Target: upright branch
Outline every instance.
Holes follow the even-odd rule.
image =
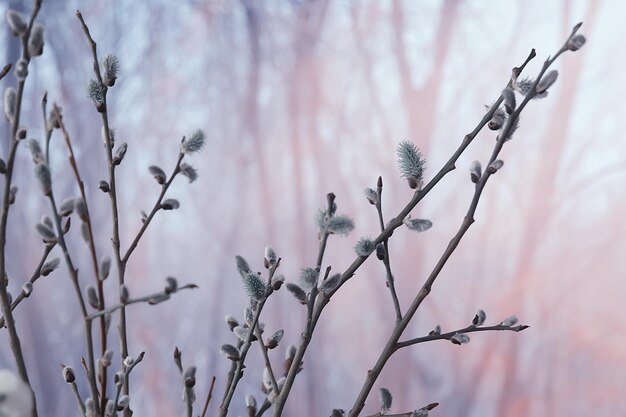
[[[46,123],[46,132],[47,136],[46,145],[46,158],[48,161],[49,149],[49,139],[54,128],[58,127],[61,131],[69,154],[68,158],[77,184],[79,189],[81,199],[84,204],[84,219],[82,224],[86,234],[85,239],[89,249],[99,303],[97,307],[101,310],[105,308],[104,280],[100,273],[92,222],[85,187],[75,157],[71,139],[63,120],[59,106],[55,103],[52,108],[52,113],[50,119],[50,123]],[[104,355],[107,349],[107,328],[106,319],[103,314],[99,319],[100,339],[100,354]],[[106,368],[104,368],[102,377],[100,379],[100,392],[106,393],[107,389],[107,381]],[[102,395],[100,401],[100,408],[104,409],[106,402],[106,395]],[[44,115],[44,122],[46,122],[46,111],[45,107],[46,99],[43,103]]]
[[[171,210],[179,208],[179,202],[174,199],[165,199],[166,194],[175,177],[181,172],[192,183],[197,177],[197,172],[192,166],[182,162],[185,156],[200,151],[204,144],[204,133],[200,130],[196,130],[187,138],[183,137],[175,168],[169,177],[159,168],[155,166],[150,166],[150,171],[161,186],[161,191],[149,215],[144,216],[142,226],[127,250],[123,252],[121,248],[117,185],[116,180],[116,167],[121,164],[129,146],[125,143],[115,145],[115,132],[110,126],[108,118],[107,95],[109,88],[113,87],[119,74],[119,63],[116,57],[112,55],[107,55],[99,62],[97,51],[97,46],[81,13],[77,11],[77,15],[84,33],[91,47],[95,80],[91,80],[88,86],[88,93],[101,117],[103,139],[108,166],[108,181],[101,181],[100,189],[109,195],[111,204],[112,222],[112,242],[115,266],[118,274],[119,294],[119,302],[112,310],[119,310],[119,333],[122,360],[128,356],[128,344],[126,306],[129,300],[124,300],[125,280],[125,273],[129,259],[156,213],[161,210]],[[123,389],[125,395],[129,394],[129,381],[125,378]],[[104,321],[103,306],[98,316]],[[95,249],[92,253],[92,258],[95,259]],[[125,416],[131,411],[125,410]]]
[[[253,342],[258,339],[260,344],[263,339],[259,339],[255,335],[255,330],[259,323],[259,319],[264,306],[268,299],[273,293],[272,280],[276,271],[280,264],[280,259],[278,259],[270,266],[267,280],[264,283],[260,278],[257,273],[252,271],[245,260],[241,257],[237,257],[238,268],[240,272],[245,287],[251,300],[252,317],[248,317],[245,324],[231,328],[241,341],[240,348],[235,348],[229,344],[229,348],[236,349],[229,356],[233,362],[233,366],[228,381],[225,392],[224,397],[220,406],[218,416],[225,417],[228,413],[229,407],[239,382],[243,376],[246,357]]]
[[[92,55],[93,70],[96,80],[91,81],[89,89],[90,95],[102,120],[102,131],[106,157],[108,165],[108,194],[110,199],[112,218],[112,235],[111,239],[118,278],[119,289],[125,284],[125,267],[121,257],[118,201],[115,172],[116,164],[113,157],[114,138],[108,121],[107,96],[108,88],[114,84],[114,80],[107,80],[106,85],[101,73],[97,51],[97,45],[91,35],[88,27],[83,18],[82,14],[77,10],[76,15],[87,38],[91,47]],[[121,308],[120,311],[118,332],[120,340],[121,355],[122,359],[128,356],[129,351],[125,308]],[[123,389],[125,395],[129,395],[129,381],[125,378]],[[118,150],[122,148],[124,144]]]
[[[396,320],[398,321],[402,319],[402,313],[398,297],[396,292],[394,278],[393,274],[391,270],[389,250],[389,237],[380,244],[380,242],[375,248],[377,257],[382,260],[386,271],[387,281],[387,287],[389,288],[396,316]],[[382,177],[378,177],[377,186],[375,193],[369,193],[370,188],[366,190],[367,194],[374,198],[374,203],[378,214],[379,226],[382,233],[385,229],[385,225],[382,208],[382,196],[383,184]]]
[[[503,92],[498,101],[505,100],[505,108],[510,114],[503,125],[494,126],[501,130],[488,163],[488,168],[477,178],[473,176],[471,181],[475,182],[475,191],[464,219],[459,229],[450,242],[429,276],[415,297],[402,320],[396,324],[385,346],[373,368],[369,370],[364,384],[355,401],[353,406],[348,415],[350,417],[355,417],[359,415],[374,384],[391,355],[399,348],[398,341],[423,301],[430,293],[435,280],[469,228],[474,222],[474,217],[478,204],[488,180],[494,174],[502,167],[503,162],[497,159],[503,146],[512,136],[518,126],[519,115],[530,100],[540,94],[544,93],[551,84],[543,90],[537,88],[541,83],[543,75],[548,68],[561,53],[569,49],[571,41],[575,36],[580,24],[577,24],[574,28],[564,45],[557,53],[554,58],[546,60],[539,74],[530,87],[522,103],[516,109],[514,102],[509,99],[508,92]],[[533,49],[529,56],[521,66],[513,69],[511,78],[505,87],[505,91],[516,85],[517,79],[523,68],[536,54]],[[493,116],[498,116],[502,110],[498,108]],[[462,344],[464,339],[458,344]]]
[[[34,6],[27,24],[18,12],[10,10],[6,13],[8,18],[10,13],[9,25],[15,36],[20,38],[22,47],[21,56],[14,67],[14,71],[17,81],[17,90],[11,86],[4,92],[5,102],[5,115],[9,124],[9,150],[6,162],[2,161],[3,168],[0,173],[4,174],[4,188],[0,216],[0,304],[8,332],[10,348],[20,377],[28,386],[32,392],[19,337],[11,309],[11,302],[7,287],[9,279],[6,258],[7,228],[10,205],[15,201],[17,190],[12,184],[16,153],[20,141],[26,137],[26,128],[20,128],[20,119],[25,82],[28,75],[28,67],[32,57],[39,56],[42,52],[44,43],[43,32],[43,26],[35,21],[41,6],[41,1],[35,1]],[[8,73],[12,66],[6,65],[0,72],[0,79]],[[33,407],[32,416],[37,417],[37,410],[34,393],[32,393]]]
[[[31,295],[36,281],[40,278],[49,274],[58,267],[60,259],[56,258],[46,263],[49,254],[56,245],[56,242],[49,242],[44,245],[44,249],[39,262],[29,280],[22,286],[22,290],[16,298],[11,302],[11,311],[13,311],[23,300]],[[5,323],[4,316],[0,317],[0,329],[4,327]]]

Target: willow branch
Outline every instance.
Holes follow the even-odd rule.
[[[96,373],[94,353],[94,349],[91,320],[87,320],[88,315],[85,300],[79,282],[78,271],[75,267],[67,246],[61,221],[61,217],[58,211],[53,191],[48,196],[52,211],[57,234],[57,242],[62,251],[79,304],[80,310],[83,318],[85,335],[87,347],[88,373],[89,384],[93,400],[96,413],[98,415],[100,411],[99,397],[96,382]],[[106,396],[106,393],[101,394]]]
[[[359,415],[365,405],[365,401],[375,382],[387,361],[396,350],[399,339],[419,307],[424,300],[430,293],[435,280],[469,228],[474,222],[474,215],[485,187],[489,179],[497,170],[486,169],[475,185],[475,191],[466,215],[458,231],[449,244],[426,281],[417,294],[402,320],[397,323],[386,345],[373,368],[368,373],[363,386],[357,397],[348,417],[355,417]],[[572,32],[561,48],[553,58],[547,59],[523,101],[507,119],[499,135],[488,163],[489,166],[497,159],[503,147],[515,128],[520,114],[530,100],[537,95],[536,87],[547,69],[561,53],[568,49],[568,43],[575,34],[580,26],[579,24],[574,27]],[[517,70],[517,76],[525,66],[536,55],[533,49],[525,62]],[[510,79],[506,87],[511,85]]]
[[[242,346],[239,359],[233,362],[235,366],[232,373],[232,380],[230,377],[226,388],[226,392],[219,410],[219,417],[224,417],[228,414],[228,410],[235,391],[239,382],[243,376],[243,370],[245,367],[245,360],[252,343],[254,334],[253,330],[257,327],[261,313],[266,302],[273,292],[271,285],[271,280],[280,264],[280,257],[277,262],[270,268],[267,281],[267,285],[268,291],[263,299],[259,301],[256,307],[251,325]],[[261,338],[258,343],[262,343]]]
[[[144,220],[140,229],[123,256],[122,261],[124,265],[127,263],[129,258],[137,246],[140,240],[156,214],[161,208],[161,204],[174,179],[180,171],[181,164],[185,154],[181,152],[178,157],[177,162],[168,180],[163,184],[159,195],[150,212]]]
[[[212,379],[205,403],[203,409],[201,416],[201,417],[205,417],[207,412],[210,401],[212,399],[212,395],[214,388],[216,380],[216,376],[213,376]]]
[[[272,388],[277,395],[279,393],[279,389],[271,363],[268,353],[268,349],[263,341],[261,330],[258,323],[255,328],[255,332],[258,339],[260,348],[262,352],[264,359],[266,368],[268,372],[270,381]]]
[[[194,289],[198,288],[196,284],[187,284],[178,288],[177,291],[173,292],[162,291],[148,295],[128,300],[124,303],[117,304],[104,309],[99,310],[91,314],[86,317],[87,320],[93,320],[99,317],[105,316],[130,305],[140,303],[148,303],[152,305],[157,304],[170,298],[171,294],[186,289]]]
[[[473,325],[468,326],[464,328],[437,335],[431,335],[419,337],[396,343],[395,350],[396,350],[417,344],[438,340],[451,340],[456,334],[463,333],[468,333],[490,331],[506,331],[519,332],[528,329],[529,325],[507,326],[501,325],[486,326],[480,327]]]
[[[8,282],[6,259],[7,227],[12,191],[11,186],[16,154],[19,142],[16,136],[19,127],[24,88],[26,79],[18,80],[13,120],[10,124],[9,153],[7,160],[6,171],[4,175],[5,180],[0,219],[0,302],[9,336],[9,343],[19,376],[30,388],[33,400],[33,409],[31,415],[35,417],[38,415],[35,396],[30,383],[20,342],[12,312],[7,288]],[[22,50],[22,57],[28,67],[31,58],[28,51],[28,42],[34,21],[39,12],[41,5],[41,1],[36,1],[32,10],[26,32],[21,38]],[[2,78],[12,67],[7,64],[2,70]]]
[[[48,256],[52,250],[56,246],[56,242],[45,244],[43,253],[38,264],[30,278],[28,282],[34,284],[41,276],[41,269],[46,261]],[[26,298],[31,296],[23,291],[12,301],[11,306],[11,312]],[[4,316],[0,317],[0,328],[4,327],[5,323]]]
[[[402,318],[402,313],[395,287],[394,278],[390,265],[389,244],[389,240],[388,238],[383,241],[384,253],[383,263],[386,270],[387,281],[387,285],[390,291],[396,315],[396,321],[400,321]],[[377,200],[375,206],[377,210],[381,232],[384,232],[385,226],[382,208],[382,185],[383,187],[382,177],[379,177],[377,184]]]

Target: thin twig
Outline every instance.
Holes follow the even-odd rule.
[[[87,316],[85,320],[93,320],[99,317],[102,317],[133,304],[146,302],[150,304],[156,304],[166,300],[172,294],[164,291],[160,291],[149,295],[127,300],[125,303],[116,304],[105,309],[99,310]],[[180,290],[189,289],[194,289],[198,288],[196,284],[186,284],[186,285],[179,287],[176,292]]]
[[[232,374],[232,380],[229,376],[230,383],[226,385],[226,392],[219,410],[219,417],[224,417],[226,416],[235,391],[239,382],[243,376],[243,370],[245,367],[245,360],[248,352],[251,346],[254,334],[254,330],[258,323],[263,307],[268,299],[273,293],[271,285],[271,280],[280,264],[281,259],[279,258],[275,264],[270,267],[267,282],[268,291],[263,299],[258,302],[254,313],[253,320],[242,346],[239,359],[237,361],[233,361],[233,364],[237,363]],[[261,338],[258,343],[262,343]]]
[[[415,410],[403,413],[391,414],[384,414],[380,412],[374,414],[366,417],[383,417],[381,416],[390,417],[410,417],[414,416],[416,411],[424,410],[425,411],[429,411],[437,407],[440,404],[435,402],[427,405],[417,410]]]
[[[48,196],[53,215],[55,227],[57,232],[57,242],[62,251],[79,304],[84,323],[87,348],[88,374],[89,384],[96,414],[99,415],[100,411],[100,405],[97,387],[93,337],[92,332],[92,325],[91,321],[87,319],[88,315],[85,300],[79,282],[78,271],[75,267],[66,243],[61,222],[61,217],[58,211],[53,191]],[[103,391],[102,395],[106,395]]]
[[[99,274],[99,267],[91,218],[84,185],[78,167],[74,154],[70,136],[63,121],[60,111],[56,103],[54,102],[52,112],[54,117],[59,126],[64,138],[69,154],[69,161],[75,176],[84,205],[86,217],[85,224],[87,225],[88,245],[92,263],[98,296],[100,309],[104,309],[105,304],[104,283]],[[100,347],[102,356],[107,349],[107,327],[105,317],[102,316],[99,323],[100,331]],[[106,393],[107,379],[107,369],[104,367],[102,377],[100,380],[101,384],[101,392]],[[105,394],[101,397],[100,408],[104,410],[107,398]]]
[[[231,362],[231,366],[227,374],[227,380],[225,385],[226,389],[225,388],[224,394],[222,398],[222,403],[224,403],[229,391],[229,387],[230,387],[234,378],[235,372],[237,368],[237,365],[238,361],[234,360],[232,361]],[[241,351],[244,341],[238,338],[237,343],[237,351]]]
[[[6,76],[12,67],[12,64],[10,63],[4,66],[0,72],[0,80]]]
[[[268,372],[272,388],[277,395],[279,391],[278,386],[269,357],[268,352],[268,347],[264,344],[260,327],[258,322],[255,328],[256,335],[258,339],[260,348],[262,352],[264,359],[266,368]]]
[[[52,250],[56,246],[56,242],[52,242],[45,245],[43,253],[38,264],[30,278],[29,283],[34,284],[41,276],[41,269],[46,261],[48,256]],[[23,290],[13,301],[11,304],[11,312],[26,298],[30,296],[30,293],[28,296]],[[4,327],[4,315],[0,319],[0,328]]]
[[[211,400],[216,380],[216,379],[215,375],[214,377],[213,375],[211,384],[206,398],[201,417],[205,417],[207,412],[210,401]]]
[[[144,220],[140,229],[123,256],[122,261],[124,265],[127,263],[130,256],[136,248],[141,238],[157,212],[161,209],[161,204],[166,194],[174,179],[180,171],[181,164],[184,157],[184,153],[180,153],[178,157],[177,162],[168,180],[163,184],[159,195],[150,212]]]
[[[315,314],[315,298],[317,294],[317,283],[312,289],[307,306],[307,315],[305,331],[301,334],[300,343],[286,376],[284,384],[274,400],[274,416],[280,416],[296,376],[300,369],[305,352],[311,340],[316,323]],[[327,245],[329,234],[325,229],[321,235],[316,265],[316,269],[320,271]],[[334,202],[335,195],[331,193],[327,194],[328,212],[331,212]],[[324,294],[323,300],[330,296]],[[330,271],[328,269],[326,273],[328,275]]]
[[[415,338],[400,342],[395,345],[395,350],[421,343],[437,340],[451,340],[456,334],[489,331],[506,331],[519,332],[528,328],[528,325],[509,326],[500,325],[486,326],[480,327],[473,325],[471,325],[464,328],[445,333],[429,335]]]
[[[111,204],[112,222],[112,237],[111,239],[114,252],[115,262],[118,275],[119,290],[120,292],[125,282],[125,276],[126,264],[122,261],[121,252],[118,201],[115,174],[115,165],[113,162],[113,146],[108,118],[107,97],[108,88],[104,85],[102,76],[100,71],[97,50],[97,45],[92,37],[80,11],[77,10],[76,15],[87,38],[91,47],[93,63],[93,71],[103,92],[102,96],[102,109],[99,109],[101,115],[106,153],[109,171],[109,195]],[[122,358],[128,355],[128,345],[127,326],[125,308],[120,309],[120,316],[118,328]],[[125,378],[123,389],[124,394],[129,395],[129,380]],[[130,413],[125,410],[123,415],[130,416]],[[121,300],[121,292],[119,295]]]
[[[387,280],[387,285],[390,291],[396,315],[396,321],[400,321],[402,318],[402,313],[395,287],[394,278],[390,265],[389,246],[389,237],[383,241],[384,255],[383,263],[386,270]],[[375,206],[377,210],[381,232],[384,232],[385,226],[382,208],[382,185],[383,187],[382,177],[379,176],[377,183],[377,200]]]
[[[85,415],[85,406],[80,395],[77,385],[75,382],[73,382],[69,384],[76,398],[79,409],[81,411],[81,415]]]
[[[136,365],[137,366],[143,359],[146,351],[142,351],[139,355],[128,368],[124,369],[124,374],[123,378],[125,382]],[[123,381],[117,384],[116,395],[115,394],[114,405],[115,405],[114,409],[118,409],[117,408],[122,391],[122,387],[126,384]]]
[[[272,403],[266,398],[261,406],[255,415],[255,417],[260,417],[270,408]]]

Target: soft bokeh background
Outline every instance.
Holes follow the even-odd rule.
[[[353,246],[360,236],[377,234],[376,214],[361,192],[381,175],[385,179],[384,208],[388,216],[398,212],[412,195],[395,166],[395,145],[404,138],[415,142],[427,157],[430,179],[499,94],[511,71],[535,46],[539,56],[527,70],[535,74],[544,58],[558,49],[574,24],[580,20],[589,43],[579,52],[565,54],[556,64],[561,76],[547,99],[533,102],[524,113],[520,130],[503,151],[504,168],[490,181],[474,223],[407,332],[407,338],[425,334],[438,322],[445,330],[466,326],[477,308],[486,309],[490,323],[516,313],[531,328],[522,333],[474,334],[470,344],[459,347],[446,342],[417,346],[395,355],[375,387],[388,386],[395,395],[394,411],[406,411],[434,401],[442,403],[433,416],[625,416],[626,344],[623,315],[625,254],[626,162],[624,103],[623,2],[613,1],[439,1],[293,0],[289,1],[163,0],[148,2],[44,1],[41,19],[46,28],[45,54],[32,62],[24,107],[29,136],[42,138],[40,102],[44,92],[63,107],[66,123],[73,138],[99,231],[98,252],[111,254],[109,200],[95,186],[106,176],[98,115],[86,97],[85,86],[92,75],[89,49],[73,12],[80,6],[102,53],[114,52],[121,61],[122,75],[109,95],[111,123],[130,150],[119,170],[122,240],[125,248],[140,226],[139,212],[150,207],[160,189],[146,171],[150,164],[173,167],[181,136],[201,127],[207,133],[207,148],[192,161],[201,174],[198,183],[177,182],[169,194],[182,202],[178,211],[159,214],[130,263],[127,279],[133,295],[160,289],[167,274],[199,284],[200,290],[182,293],[163,305],[130,308],[131,352],[147,351],[145,360],[134,372],[132,405],[137,415],[180,415],[182,386],[171,356],[175,344],[182,349],[185,363],[198,365],[198,397],[203,398],[213,374],[217,376],[216,398],[221,396],[228,364],[218,347],[234,339],[222,321],[225,313],[241,317],[246,300],[234,264],[234,254],[242,254],[257,270],[262,270],[263,247],[271,244],[283,259],[281,270],[295,282],[300,268],[315,264],[318,235],[312,220],[330,190],[336,194],[339,210],[355,217],[356,231],[348,238],[332,237],[326,262],[339,272],[354,260]],[[327,308],[287,407],[286,415],[326,416],[332,408],[349,408],[389,334],[394,317],[381,263],[370,259]],[[78,307],[64,269],[38,282],[32,297],[17,308],[16,315],[42,417],[76,415],[76,405],[60,374],[59,362],[80,368],[79,357],[85,353]],[[392,238],[392,260],[403,307],[407,306],[462,221],[473,191],[467,170],[472,160],[487,160],[496,135],[483,131],[436,190],[413,213],[433,220],[434,228],[422,235],[399,229]],[[10,216],[9,267],[13,292],[29,277],[42,249],[32,226],[48,209],[34,182],[29,154],[22,146],[15,181],[21,189]],[[263,320],[269,331],[285,328],[284,343],[270,355],[279,363],[288,343],[297,343],[305,312],[289,294],[281,292],[272,301]],[[76,195],[60,136],[54,134],[53,167],[56,193],[62,197]],[[260,395],[260,368],[250,366],[233,407],[235,413],[244,414],[243,394]],[[77,228],[70,233],[84,286],[92,280],[87,252]],[[18,45],[3,22],[0,38],[2,62],[15,62]],[[0,368],[13,367],[6,332],[0,332]],[[0,5],[30,12],[31,1],[4,0]],[[375,413],[378,401],[374,393],[364,411]],[[6,152],[6,122],[1,120],[2,148]],[[113,277],[107,282],[110,300],[116,290]],[[15,82],[11,75],[0,82],[2,90]],[[255,348],[251,364],[259,363],[260,353]]]

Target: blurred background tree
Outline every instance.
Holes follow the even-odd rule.
[[[610,417],[626,413],[621,389],[626,383],[621,314],[626,223],[622,219],[626,206],[623,83],[621,76],[624,7],[619,2],[583,0],[512,2],[445,1],[300,0],[259,2],[251,0],[161,0],[148,3],[45,1],[40,18],[46,27],[45,55],[33,62],[24,105],[24,119],[30,135],[41,136],[40,101],[45,91],[64,108],[64,120],[72,135],[101,236],[109,234],[108,200],[96,187],[105,174],[98,116],[84,92],[91,73],[90,53],[73,12],[80,7],[102,52],[118,55],[123,72],[108,98],[112,125],[130,150],[119,171],[123,242],[127,244],[140,224],[140,213],[159,189],[147,172],[149,164],[170,165],[181,134],[201,125],[209,144],[195,162],[201,178],[191,186],[175,185],[173,192],[183,205],[176,216],[159,216],[126,272],[128,286],[136,293],[160,286],[165,274],[196,281],[201,289],[156,307],[136,306],[131,311],[132,350],[146,350],[146,359],[135,371],[134,409],[138,415],[173,415],[181,411],[179,380],[170,354],[177,344],[198,367],[199,394],[216,374],[219,394],[228,365],[218,348],[233,337],[221,318],[226,314],[241,315],[246,298],[234,265],[234,254],[242,254],[259,270],[266,244],[278,250],[287,280],[296,280],[301,267],[314,265],[318,232],[312,220],[329,190],[336,194],[341,209],[356,218],[356,231],[349,239],[332,241],[327,260],[339,271],[352,261],[357,237],[377,233],[377,215],[361,194],[381,174],[385,180],[385,210],[395,213],[411,195],[395,169],[395,146],[402,138],[414,141],[426,156],[431,176],[483,114],[509,76],[511,67],[535,47],[540,58],[530,65],[529,74],[536,72],[543,58],[558,47],[574,22],[584,21],[589,47],[556,63],[563,70],[548,99],[527,110],[512,146],[504,150],[505,167],[484,195],[475,226],[454,255],[413,326],[416,336],[439,324],[448,329],[468,324],[477,308],[484,308],[493,320],[515,312],[532,328],[522,334],[483,334],[461,348],[442,342],[405,351],[394,357],[379,382],[390,388],[400,409],[438,400],[442,415],[493,416],[557,415]],[[372,261],[332,301],[312,345],[285,413],[327,416],[334,407],[348,408],[386,338],[394,313],[386,292],[383,266]],[[81,327],[69,282],[61,271],[37,284],[32,298],[15,310],[42,416],[74,415],[75,406],[57,365],[81,357]],[[494,134],[483,132],[441,187],[416,210],[436,225],[424,236],[397,232],[390,244],[401,302],[406,306],[461,221],[472,191],[466,169],[491,148]],[[15,180],[21,195],[11,219],[9,255],[12,276],[27,276],[39,256],[37,235],[29,232],[46,208],[34,186],[30,156],[24,147]],[[304,313],[287,294],[272,298],[265,321],[270,329],[286,328],[285,342],[297,340]],[[5,62],[15,62],[18,45],[4,24],[0,39]],[[239,394],[259,391],[260,375],[250,371]],[[12,364],[5,333],[0,333],[0,368]],[[10,0],[0,10],[30,8],[30,1]],[[52,166],[65,166],[65,149],[57,147]],[[100,254],[111,250],[108,238],[97,242]],[[243,396],[232,409],[244,414]],[[56,171],[60,188],[67,174]],[[74,251],[85,249],[77,235]],[[65,195],[76,193],[68,180]]]

